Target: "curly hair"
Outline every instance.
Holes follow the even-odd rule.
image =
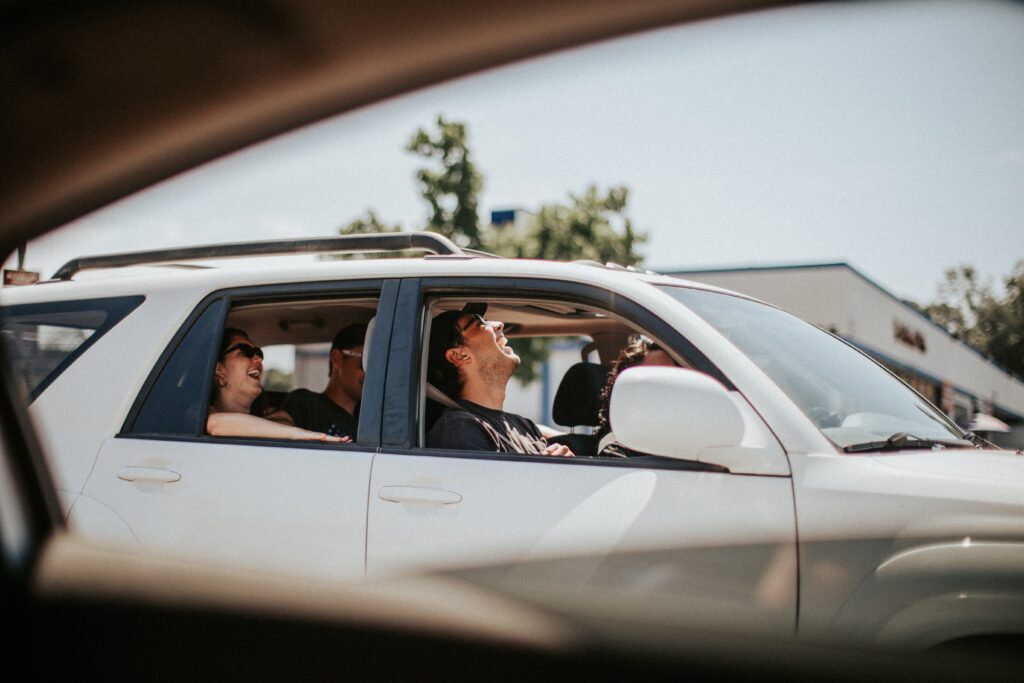
[[[660,348],[657,344],[642,336],[637,336],[620,354],[616,360],[612,362],[605,385],[601,393],[601,406],[599,410],[599,433],[606,433],[610,431],[609,412],[611,393],[618,375],[625,370],[642,364],[649,352]]]

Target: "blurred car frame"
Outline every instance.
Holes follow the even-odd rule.
[[[0,224],[5,254],[28,238],[182,170],[284,130],[426,84],[512,59],[667,23],[715,16],[766,3],[641,2],[505,3],[499,8],[460,1],[446,16],[413,2],[394,7],[372,4],[326,8],[318,3],[262,2],[240,10],[234,3],[152,3],[131,8],[85,3],[55,14],[47,3],[5,5],[4,76],[4,158],[15,173],[0,193]],[[2,430],[6,472],[4,497],[5,602],[30,624],[21,634],[52,649],[75,653],[83,670],[101,670],[111,663],[90,650],[87,637],[94,628],[119,624],[117,639],[130,654],[112,669],[124,674],[156,666],[164,676],[219,672],[277,674],[301,662],[318,662],[300,672],[312,675],[343,671],[357,661],[356,672],[364,674],[398,673],[422,670],[416,663],[403,670],[397,663],[423,661],[437,667],[480,660],[499,661],[506,673],[557,672],[560,667],[609,676],[639,664],[668,675],[685,666],[690,673],[756,676],[764,666],[720,650],[699,654],[708,641],[693,637],[694,649],[647,657],[567,647],[552,654],[535,644],[525,649],[463,635],[439,637],[428,625],[416,630],[396,611],[392,625],[376,631],[357,604],[317,620],[310,605],[284,592],[249,614],[252,593],[225,599],[238,577],[227,573],[222,581],[189,567],[150,564],[150,559],[83,550],[62,532],[58,504],[14,387],[6,378]],[[783,675],[815,675],[843,661],[839,653],[779,645],[778,655],[768,657]],[[890,659],[848,655],[874,676],[951,670]],[[212,589],[211,602],[154,599],[170,580],[188,585],[183,574]],[[190,640],[174,633],[198,622],[211,637],[193,661],[166,654]],[[197,25],[205,29],[193,60],[176,60],[182,36],[192,36]],[[43,661],[43,670],[74,668],[73,661]],[[401,657],[383,655],[397,641]],[[137,580],[127,590],[117,573]],[[85,558],[95,559],[97,572],[85,569]],[[23,651],[44,654],[38,645]]]

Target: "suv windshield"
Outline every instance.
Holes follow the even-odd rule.
[[[838,447],[851,451],[870,450],[890,450],[937,445],[972,447],[961,431],[928,402],[868,357],[824,331],[774,307],[732,295],[683,287],[659,286],[707,321],[757,364]]]

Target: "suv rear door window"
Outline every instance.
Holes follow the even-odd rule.
[[[7,353],[17,361],[13,365],[14,371],[24,385],[30,401],[36,398],[90,346],[111,329],[144,300],[143,296],[124,297],[18,305],[5,308],[0,313],[0,331]]]

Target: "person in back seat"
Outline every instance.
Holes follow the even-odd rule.
[[[601,395],[602,406],[599,412],[600,425],[598,432],[600,439],[598,447],[598,455],[602,457],[627,457],[631,454],[637,454],[630,451],[617,441],[611,430],[609,409],[612,391],[617,378],[622,372],[632,367],[647,366],[678,366],[677,362],[663,349],[647,337],[640,335],[624,349],[612,364],[607,381]]]
[[[348,436],[354,441],[357,437],[359,407],[365,376],[362,364],[363,347],[367,329],[366,324],[353,324],[344,328],[337,333],[333,340],[329,358],[329,380],[327,386],[321,394],[304,389],[297,389],[289,393],[281,407],[294,421],[297,426],[335,436]]]
[[[320,432],[306,430],[295,426],[289,416],[279,411],[270,414],[265,418],[249,414],[251,406],[262,390],[261,382],[263,371],[263,351],[252,343],[246,332],[235,328],[227,328],[224,332],[215,371],[206,429],[208,434],[218,436],[250,437],[339,442],[343,439]]]

